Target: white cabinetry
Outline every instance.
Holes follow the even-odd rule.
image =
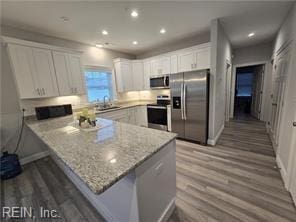
[[[70,54],[62,52],[54,51],[53,52],[53,56],[55,68],[57,79],[59,91],[60,95],[66,96],[69,95],[78,94],[82,94],[85,92],[83,74],[81,68],[80,56],[78,55]]]
[[[148,127],[147,112],[147,106],[136,106],[138,107],[134,107],[136,108],[136,113],[135,111],[136,117],[136,125],[141,126]]]
[[[178,72],[183,72],[197,70],[205,69],[209,69],[210,67],[210,46],[202,46],[204,47],[199,47],[191,49],[181,50],[178,55]]]
[[[181,52],[178,56],[178,71],[181,72],[191,71],[195,69],[196,65],[196,51],[191,50],[187,50],[183,52]]]
[[[161,57],[157,57],[151,60],[151,74],[152,76],[161,75],[170,74],[171,69],[170,58],[169,56],[165,56]]]
[[[51,52],[50,50],[30,47],[13,44],[9,44],[8,49],[11,63],[14,73],[19,92],[20,97],[21,99],[32,98],[38,98],[47,97],[58,96],[58,91],[55,73]]]
[[[104,113],[100,113],[96,115],[100,118],[102,118],[109,119],[121,122],[128,123],[134,125],[143,126],[147,127],[148,126],[147,117],[147,110],[146,106],[134,106],[136,107],[124,108],[119,110],[109,111]]]
[[[150,89],[150,84],[151,68],[151,61],[149,60],[144,60],[143,64],[144,68],[144,89],[146,90]]]
[[[176,55],[172,55],[170,59],[171,73],[169,74],[173,74],[178,73],[178,56]]]
[[[116,59],[114,62],[115,64],[115,69],[117,92],[133,91],[133,79],[131,63],[129,60],[120,59]]]
[[[196,69],[198,70],[205,69],[209,69],[210,67],[210,63],[211,57],[210,59],[211,52],[211,48],[209,47],[203,47],[205,48],[198,49],[196,55],[196,61],[197,59],[196,64],[197,64]]]
[[[176,51],[165,54],[158,56],[141,60],[129,60],[120,58],[114,60],[116,73],[117,92],[146,90],[150,89],[150,85],[149,81],[151,76],[158,76],[178,73],[179,72],[184,72],[205,69],[210,69],[210,60],[211,48],[209,43],[204,44],[200,45]]]
[[[132,61],[132,68],[133,84],[133,88],[135,91],[139,91],[144,89],[144,70],[143,63],[142,61],[134,60],[136,61]]]

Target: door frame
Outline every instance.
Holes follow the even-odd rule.
[[[265,61],[261,61],[250,63],[245,63],[233,65],[232,76],[231,81],[230,100],[230,118],[234,119],[234,108],[235,96],[236,78],[237,78],[236,73],[238,68],[247,66],[264,65],[265,67],[264,71],[262,85],[263,83],[262,90],[263,88],[262,98],[267,98],[265,97],[268,96],[264,94],[266,94],[266,80],[265,76],[267,75],[268,70],[266,67],[269,65],[270,61],[268,60],[263,60]],[[263,112],[261,112],[260,115],[260,120],[263,120]],[[264,107],[264,99],[261,102],[261,107]]]
[[[226,62],[225,79],[225,111],[224,109],[225,115],[225,122],[228,122],[230,118],[231,114],[231,95],[232,77],[233,77],[232,72],[232,62],[227,59],[226,58]]]

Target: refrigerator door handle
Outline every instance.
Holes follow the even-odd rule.
[[[184,119],[185,121],[187,117],[186,114],[186,84],[184,84],[183,87],[183,111],[184,115],[183,113]]]
[[[184,86],[183,82],[181,85],[181,119],[184,120],[184,105],[183,96],[184,90],[183,92]]]

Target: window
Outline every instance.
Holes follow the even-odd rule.
[[[250,97],[252,94],[253,75],[252,73],[238,73],[237,78],[237,96],[244,97]]]
[[[108,96],[112,101],[113,99],[112,78],[112,74],[111,71],[102,70],[98,69],[87,69],[85,72],[85,76],[87,92],[88,100],[90,102],[98,101],[102,102],[104,98],[104,96]]]

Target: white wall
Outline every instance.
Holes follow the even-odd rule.
[[[210,40],[210,31],[205,31],[207,32],[200,33],[196,35],[185,38],[179,39],[167,44],[158,46],[154,48],[149,50],[149,51],[139,55],[137,55],[137,59],[142,59],[146,58],[151,57],[165,53],[175,51],[181,49],[187,48],[193,46],[200,45],[198,44],[208,43]]]
[[[61,104],[70,103],[75,106],[79,106],[87,102],[86,96],[77,96],[59,97],[44,99],[19,100],[13,76],[12,70],[11,70],[6,49],[1,45],[1,109],[0,113],[1,117],[1,150],[3,145],[7,143],[7,149],[10,151],[14,150],[19,129],[21,121],[21,108],[27,108],[26,115],[34,114],[34,107],[36,106]],[[84,65],[101,66],[113,68],[113,64],[112,60],[117,57],[134,58],[134,56],[122,53],[104,49],[99,49],[92,46],[57,38],[13,28],[6,26],[1,26],[2,35],[33,41],[80,50],[84,52],[82,58]],[[38,152],[46,151],[46,147],[37,139],[32,134],[29,129],[25,128],[23,138],[21,142],[21,149],[19,153],[21,158],[27,157]],[[129,100],[136,99],[140,98],[136,92],[136,98],[134,94],[129,94],[125,93],[118,96],[120,99]]]
[[[216,19],[211,22],[211,64],[210,87],[210,96],[209,119],[209,138],[208,142],[211,144],[215,143],[219,134],[224,127],[225,115],[225,96],[226,88],[225,90],[226,72],[226,67],[227,61],[231,63],[232,50],[230,42],[225,32],[218,19]]]
[[[282,162],[283,171],[289,173],[289,165],[293,159],[293,157],[296,162],[296,147],[294,147],[287,145],[293,136],[296,137],[296,135],[290,135],[292,130],[288,130],[288,125],[292,124],[293,120],[289,114],[291,108],[296,99],[295,87],[296,83],[295,71],[296,69],[296,35],[296,4],[294,4],[294,8],[290,12],[288,16],[278,32],[276,39],[274,43],[273,56],[275,57],[278,52],[290,42],[293,40],[291,47],[291,60],[289,70],[287,76],[287,82],[285,100],[282,114],[282,118],[280,131],[279,142],[277,150],[277,159],[280,159],[281,164]],[[294,156],[290,155],[294,152]]]
[[[271,60],[273,47],[272,42],[268,42],[270,43],[259,44],[252,46],[234,49],[233,52],[233,65],[239,65],[250,64],[254,63],[263,62]]]

